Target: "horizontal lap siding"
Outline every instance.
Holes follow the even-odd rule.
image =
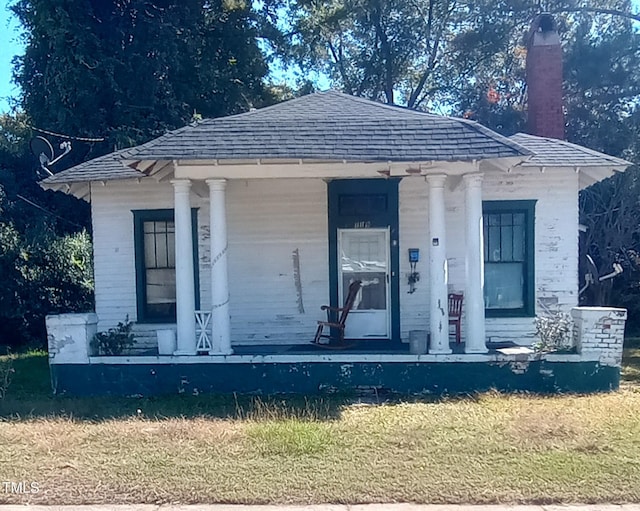
[[[577,304],[578,276],[578,175],[571,170],[555,170],[542,173],[536,169],[520,173],[485,173],[482,188],[483,200],[536,200],[535,237],[536,260],[535,265],[536,311],[542,313],[538,302],[543,301],[554,309],[558,307],[566,311]],[[407,342],[410,329],[428,329],[429,313],[429,259],[428,186],[423,178],[404,178],[400,185],[400,290],[402,339]],[[445,189],[447,252],[450,292],[465,292],[465,228],[464,185],[459,178],[449,177]],[[494,341],[508,340],[528,344],[532,343],[535,330],[534,318],[487,318],[487,337]],[[409,294],[408,278],[410,271],[407,248],[420,248],[420,261],[416,267],[421,277],[414,294]],[[463,337],[465,328],[463,317]]]
[[[279,180],[230,180],[227,187],[231,324],[233,344],[253,344],[303,342],[311,339],[317,319],[321,318],[320,306],[329,302],[327,202],[326,183],[315,179]],[[577,201],[578,181],[575,172],[558,170],[542,173],[533,170],[526,173],[486,173],[483,184],[483,200],[536,200],[536,299],[567,310],[577,303],[578,211]],[[135,277],[132,210],[173,208],[173,187],[168,183],[144,182],[111,182],[104,186],[92,184],[96,293],[96,309],[100,331],[113,326],[126,317],[136,320]],[[424,178],[404,178],[399,185],[400,207],[399,215],[401,336],[407,342],[409,330],[428,330],[429,276],[428,188]],[[464,184],[450,177],[445,188],[447,240],[450,291],[465,291],[465,239]],[[201,309],[210,309],[209,207],[206,185],[199,183],[191,195],[192,207],[198,208],[198,242],[200,261]],[[486,335],[494,340],[531,342],[534,330],[533,318],[488,318]],[[407,248],[420,248],[420,260],[416,268],[421,277],[414,293],[409,294],[408,278],[410,271]],[[293,252],[299,251],[300,280],[304,313],[300,309],[294,271]]]
[[[539,303],[544,302],[553,310],[559,309],[567,312],[578,303],[578,174],[569,169],[549,169],[543,173],[538,170],[533,169],[525,173],[497,174],[486,175],[483,185],[483,200],[509,200],[536,199],[535,214],[535,266],[536,314],[544,313]],[[487,318],[487,336],[495,341],[508,340],[528,344],[532,342],[535,330],[534,318]]]
[[[329,302],[328,269],[327,197],[326,184],[321,180],[296,180],[273,180],[231,181],[227,188],[229,243],[230,300],[232,336],[234,344],[296,343],[312,340],[317,319],[321,319],[320,306]],[[300,282],[303,312],[300,308],[294,272],[294,253],[297,249],[299,254]]]
[[[408,341],[410,330],[429,330],[428,320],[429,316],[429,261],[428,228],[428,188],[424,178],[404,178],[400,183],[399,190],[399,246],[400,268],[400,305],[401,339]],[[420,252],[420,260],[416,266],[416,270],[420,275],[420,281],[416,284],[414,293],[409,293],[408,279],[411,272],[408,256],[408,248],[418,248]]]
[[[137,321],[135,263],[133,223],[133,210],[158,209],[173,209],[173,188],[170,183],[158,183],[148,180],[142,182],[128,181],[108,182],[106,186],[93,183],[91,192],[93,232],[96,312],[99,318],[98,330],[105,330],[114,326],[128,315],[130,320]],[[192,192],[192,207],[198,208],[199,239],[202,237],[203,224],[208,215],[208,201],[201,199]],[[200,274],[201,290],[208,289],[208,269],[201,267]],[[153,328],[141,325],[136,328],[143,330]],[[201,296],[207,295],[201,292]]]

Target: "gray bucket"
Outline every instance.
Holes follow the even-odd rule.
[[[176,331],[171,329],[167,329],[165,330],[158,330],[157,333],[158,349],[159,355],[172,355],[176,350]]]
[[[411,330],[409,334],[410,354],[423,354],[427,353],[428,339],[428,334],[426,330]]]

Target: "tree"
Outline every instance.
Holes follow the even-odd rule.
[[[290,0],[287,5],[291,23],[291,44],[275,48],[290,63],[306,69],[325,73],[335,85],[350,93],[416,109],[439,110],[473,119],[505,135],[526,130],[527,91],[525,77],[526,39],[531,22],[539,12],[539,3],[515,0],[332,0],[326,3],[314,0]],[[544,7],[556,20],[564,51],[564,90],[568,140],[640,164],[640,17],[629,0],[591,0],[588,7],[575,0],[549,0]],[[581,220],[587,227],[584,250],[593,256],[598,267],[607,273],[615,260],[625,267],[624,276],[616,281],[612,298],[615,303],[636,308],[640,317],[640,280],[640,223],[638,219],[640,188],[640,170],[636,165],[625,173],[591,187],[581,194]]]
[[[249,4],[242,1],[215,1],[191,0],[172,2],[165,0],[66,0],[53,4],[45,0],[20,0],[12,7],[25,29],[26,50],[24,55],[16,58],[15,79],[22,90],[21,106],[37,127],[67,134],[106,138],[106,145],[92,148],[97,153],[143,142],[186,124],[195,111],[205,117],[214,117],[243,111],[269,100],[261,81],[268,70],[257,44],[256,15]]]
[[[56,165],[57,170],[103,154],[117,148],[141,143],[187,124],[195,113],[210,118],[240,112],[271,101],[272,95],[262,84],[268,68],[257,43],[258,29],[269,28],[269,21],[258,16],[244,0],[185,0],[177,3],[166,0],[63,0],[53,3],[43,0],[18,0],[12,8],[23,25],[26,53],[15,59],[14,79],[21,88],[20,112],[0,118],[0,273],[4,278],[0,294],[0,344],[18,344],[30,341],[44,342],[44,316],[49,313],[92,309],[92,272],[88,206],[84,202],[38,188],[38,162],[30,155],[29,140],[42,129],[58,134],[102,139],[101,143],[72,140],[73,151]],[[65,138],[47,135],[55,146]]]

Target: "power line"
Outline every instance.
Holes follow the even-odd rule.
[[[78,141],[85,142],[100,142],[105,141],[105,137],[99,138],[76,137],[62,134],[61,134],[31,126],[28,127],[35,131],[45,134],[65,139]]]
[[[83,226],[69,220],[48,210],[41,206],[26,198],[19,194],[16,194],[16,196],[25,202],[34,207],[56,218],[76,227],[80,228],[84,228]]]

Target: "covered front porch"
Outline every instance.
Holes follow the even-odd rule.
[[[360,341],[358,349],[409,351],[407,328],[401,329],[401,309],[413,307],[422,309],[420,324],[414,323],[416,329],[428,332],[430,354],[452,354],[448,312],[448,294],[452,291],[463,292],[463,341],[455,351],[467,353],[486,353],[485,310],[483,291],[483,203],[482,184],[485,172],[504,173],[504,161],[469,161],[435,165],[431,162],[409,162],[380,164],[286,161],[277,164],[259,162],[161,162],[142,170],[161,182],[170,181],[173,189],[173,206],[175,222],[175,292],[177,356],[201,355],[220,356],[246,350],[242,345],[249,344],[257,352],[269,345],[269,339],[283,336],[267,322],[261,328],[264,341],[259,343],[232,334],[231,310],[244,307],[246,290],[235,286],[229,267],[229,257],[244,258],[242,250],[257,250],[255,243],[250,249],[239,238],[230,248],[229,239],[238,205],[228,210],[228,189],[246,185],[271,190],[284,186],[287,181],[319,190],[318,179],[324,179],[325,214],[310,221],[309,230],[325,236],[327,254],[322,254],[323,268],[314,268],[314,275],[324,277],[329,293],[320,303],[342,306],[349,281],[359,277],[370,287],[364,289],[347,322],[346,338]],[[208,274],[207,296],[200,299],[211,306],[198,309],[196,303],[198,281],[192,277],[199,258],[194,257],[194,194],[207,202],[209,230],[207,238],[209,258],[199,260],[201,274]],[[320,308],[305,305],[300,274],[300,251],[293,253],[293,290],[296,294],[297,312],[307,318],[308,336],[294,341],[303,352],[319,348],[305,345],[312,340],[316,321],[324,318]],[[455,279],[460,283],[454,288],[450,281],[447,223],[447,209],[455,209],[461,218],[454,235],[458,253]],[[410,286],[407,281],[415,276],[407,252],[409,248],[418,253],[418,269],[422,271],[421,291],[413,297],[415,280]],[[421,225],[419,234],[415,225],[405,229],[398,217],[403,215],[403,208],[412,210],[412,214]],[[249,267],[243,271],[250,277],[253,271],[265,299],[270,299],[258,269]],[[272,243],[264,236],[261,245],[265,257],[272,257],[268,247],[277,243],[277,233]],[[423,189],[425,194],[418,198],[407,196],[414,189]],[[376,199],[388,209],[386,215],[375,209]],[[288,210],[293,219],[298,214],[293,203]],[[308,240],[292,240],[292,245],[299,246]],[[158,329],[165,330],[173,326],[165,324]],[[402,180],[402,191],[399,195],[398,186]]]

